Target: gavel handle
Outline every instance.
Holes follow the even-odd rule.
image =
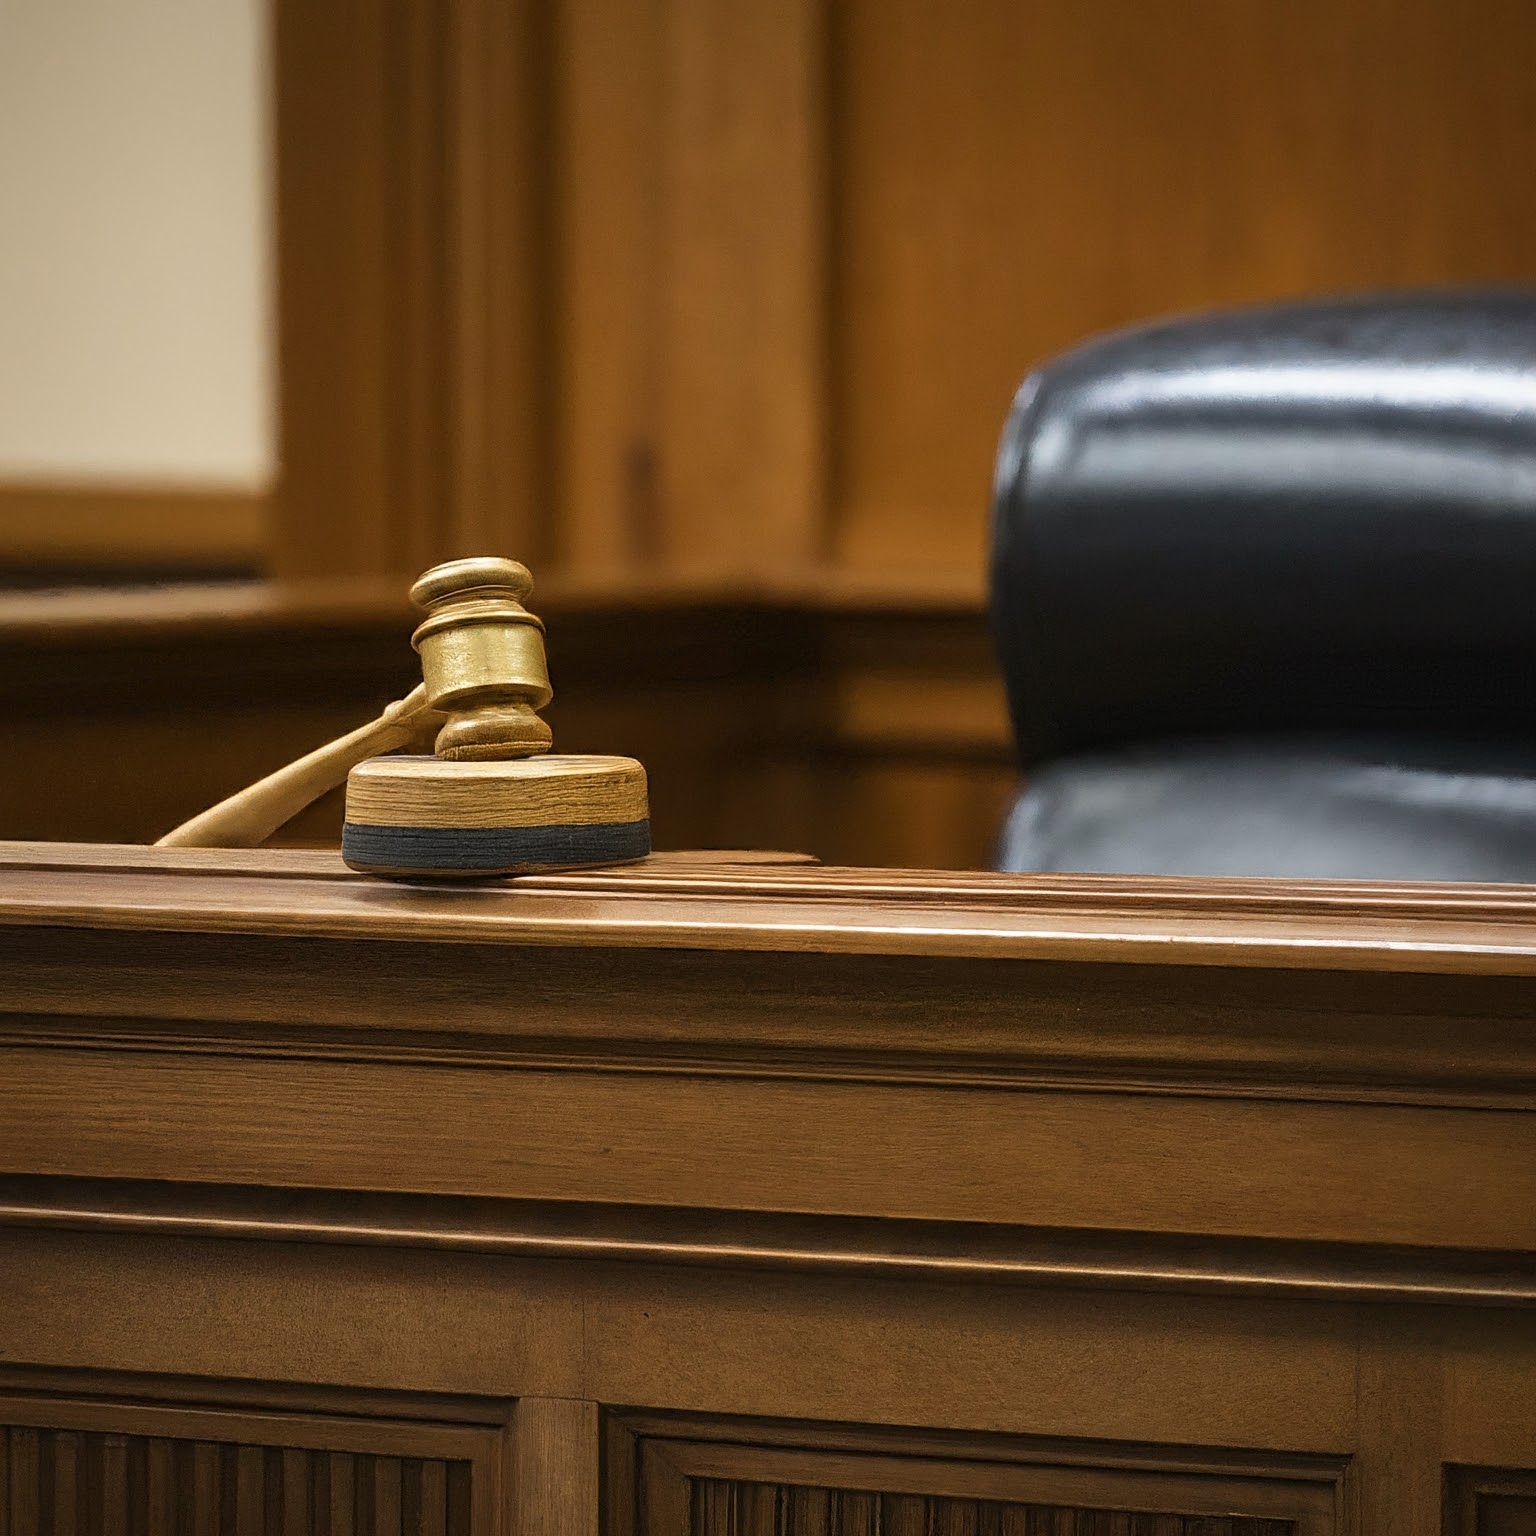
[[[154,846],[231,848],[256,847],[293,816],[345,780],[350,769],[366,759],[409,744],[441,717],[427,704],[425,688],[419,685],[411,694],[386,708],[377,719],[315,750],[208,809],[161,837]]]

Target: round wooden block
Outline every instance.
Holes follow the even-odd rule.
[[[641,763],[627,758],[580,755],[547,755],[507,761],[446,760],[432,756],[380,756],[356,766],[348,776],[342,852],[346,864],[359,871],[397,877],[467,878],[630,862],[650,853],[646,776]]]

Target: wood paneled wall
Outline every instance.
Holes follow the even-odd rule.
[[[1101,329],[1191,308],[1331,290],[1536,278],[1536,208],[1526,186],[1536,143],[1536,14],[1524,0],[1292,0],[1183,0],[1161,7],[1086,0],[442,0],[383,7],[277,0],[286,512],[274,557],[292,575],[407,571],[483,539],[570,574],[767,577],[808,568],[980,583],[988,481],[997,430],[1019,376],[1041,358]]]
[[[1280,297],[1393,286],[1536,279],[1536,205],[1525,191],[1536,150],[1536,10],[1519,0],[1285,0],[1178,0],[1164,5],[1108,0],[848,0],[833,6],[836,26],[836,369],[832,400],[837,469],[831,496],[836,560],[857,567],[979,562],[995,437],[1010,394],[1027,366],[1091,334],[1164,314]]]

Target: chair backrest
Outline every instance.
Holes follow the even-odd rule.
[[[1173,321],[1096,340],[1035,371],[1021,387],[1003,435],[996,468],[992,581],[994,622],[1027,789],[1003,856],[1008,867],[1150,867],[1236,873],[1304,872],[1536,878],[1536,842],[1510,866],[1483,853],[1413,863],[1413,813],[1395,815],[1382,860],[1361,848],[1340,855],[1371,867],[1325,868],[1305,849],[1275,861],[1277,828],[1257,829],[1276,794],[1309,797],[1337,766],[1430,774],[1413,792],[1443,810],[1446,796],[1525,794],[1536,767],[1536,293],[1465,292],[1391,295],[1273,306]],[[1096,782],[1099,801],[1118,771],[1120,800],[1139,775],[1143,816],[1182,799],[1183,834],[1199,824],[1199,799],[1224,787],[1252,812],[1228,827],[1210,804],[1209,850],[1075,854],[1024,835],[1050,808],[1028,794]],[[1497,813],[1512,836],[1536,807]]]

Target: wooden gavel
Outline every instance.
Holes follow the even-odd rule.
[[[414,583],[409,596],[427,614],[411,638],[422,664],[423,683],[368,724],[308,754],[179,826],[158,841],[157,847],[255,847],[322,794],[348,782],[348,812],[342,852],[355,867],[385,873],[451,876],[602,862],[642,856],[650,848],[644,770],[629,758],[544,757],[553,743],[550,728],[537,714],[551,699],[542,622],[523,605],[534,585],[528,568],[513,560],[479,556],[435,566]],[[435,757],[383,757],[424,741],[435,730]]]

